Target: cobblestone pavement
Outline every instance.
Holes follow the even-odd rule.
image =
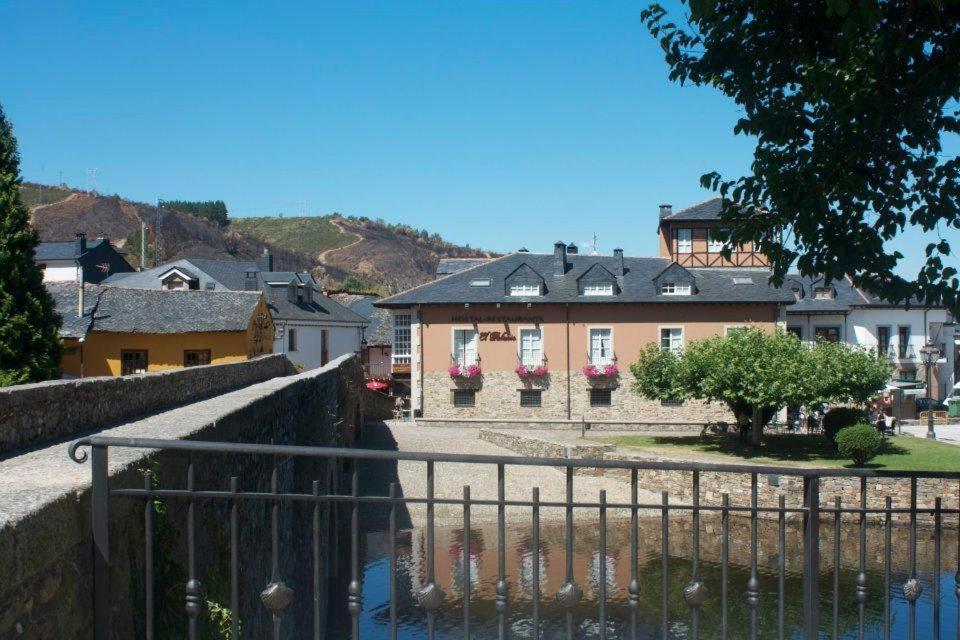
[[[365,426],[361,447],[412,452],[433,452],[517,456],[516,453],[478,439],[479,429],[460,427],[418,427],[412,423],[391,421],[386,423],[371,423]],[[435,468],[435,496],[439,498],[462,498],[464,485],[470,485],[472,500],[497,499],[497,467],[492,464],[436,463]],[[395,465],[378,462],[361,463],[361,491],[365,494],[387,495],[389,482],[398,482],[398,493],[406,497],[426,497],[426,462],[402,461]],[[507,500],[530,500],[532,487],[539,487],[541,502],[563,501],[565,497],[565,472],[558,468],[529,466],[508,467],[505,471],[505,494]],[[574,478],[574,496],[577,501],[598,502],[600,489],[606,489],[608,502],[628,503],[630,498],[630,484],[622,479],[578,474]],[[421,526],[425,521],[425,504],[409,504],[405,513],[398,514],[398,527]],[[435,505],[436,524],[456,524],[462,522],[463,511],[461,505]],[[472,522],[496,522],[496,506],[474,506],[471,511]],[[530,520],[530,507],[507,507],[506,518],[513,522]],[[562,519],[565,514],[563,508],[546,508],[541,509],[541,521]],[[387,509],[368,508],[366,516],[371,523],[384,524]],[[640,488],[640,502],[654,503],[660,500],[659,493]],[[597,518],[597,509],[576,509],[575,518]],[[627,509],[612,509],[607,512],[610,518],[629,517]]]

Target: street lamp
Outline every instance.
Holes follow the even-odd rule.
[[[931,379],[931,369],[940,356],[940,352],[932,343],[928,343],[920,349],[921,358],[926,368],[926,376],[928,407],[928,424],[927,439],[936,439],[934,427],[932,392]]]

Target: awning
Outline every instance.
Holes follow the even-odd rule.
[[[388,388],[389,386],[387,382],[377,380],[373,380],[366,383],[365,386],[369,389],[376,391],[381,391]]]

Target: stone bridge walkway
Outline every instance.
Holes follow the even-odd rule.
[[[367,423],[360,447],[411,452],[435,452],[505,456],[520,456],[515,452],[478,439],[480,429],[465,427],[427,427],[408,422],[391,421],[384,423]],[[497,466],[492,464],[435,463],[435,497],[462,499],[464,485],[471,485],[471,499],[497,499]],[[426,497],[426,462],[402,461],[395,465],[365,463],[361,465],[362,492],[386,495],[389,482],[397,482],[399,493],[406,497]],[[530,500],[533,486],[539,487],[541,502],[562,502],[565,498],[565,472],[561,469],[550,467],[523,466],[511,467],[505,468],[505,491],[507,500]],[[601,488],[606,490],[608,502],[630,502],[630,486],[623,479],[577,474],[574,480],[574,496],[576,501],[597,502]],[[462,522],[462,507],[458,505],[436,505],[435,510],[436,524],[441,525],[454,525]],[[410,504],[404,517],[398,518],[398,526],[421,526],[425,521],[425,505]],[[496,506],[474,506],[471,511],[472,522],[496,522]],[[530,507],[507,507],[506,516],[510,522],[530,522]],[[541,521],[562,519],[566,513],[560,508],[542,508]],[[641,488],[639,499],[643,502],[660,502],[660,493]],[[574,511],[577,518],[597,518],[597,509],[579,509]],[[629,517],[629,510],[608,510],[609,518]],[[372,520],[382,526],[384,512],[379,510]]]

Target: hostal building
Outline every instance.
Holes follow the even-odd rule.
[[[454,421],[469,419],[550,421],[588,421],[682,423],[729,418],[727,407],[691,401],[681,404],[645,400],[632,392],[629,367],[645,344],[653,342],[666,349],[680,349],[690,341],[724,333],[732,328],[753,325],[772,330],[778,324],[785,326],[785,307],[796,299],[791,292],[768,286],[769,271],[762,256],[736,251],[729,261],[719,254],[723,247],[710,234],[710,211],[715,225],[720,203],[718,199],[675,213],[667,206],[660,207],[660,257],[627,257],[618,249],[608,256],[578,254],[576,247],[558,241],[549,255],[520,251],[480,263],[465,262],[459,271],[448,263],[441,265],[448,273],[433,281],[377,302],[394,316],[392,358],[395,377],[409,375],[412,407],[421,418]]]

